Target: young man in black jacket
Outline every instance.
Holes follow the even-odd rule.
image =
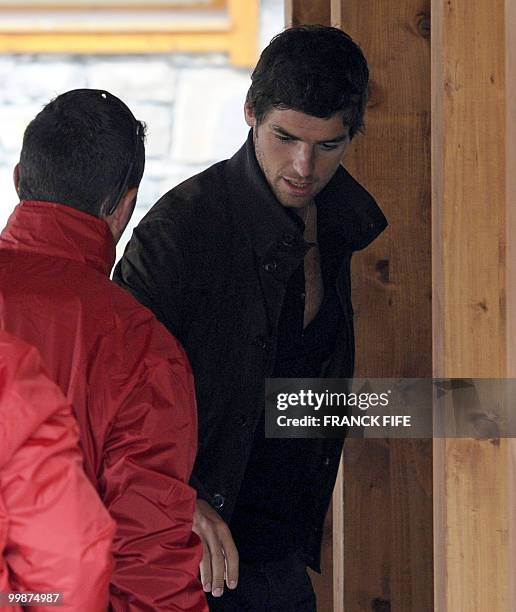
[[[199,493],[194,528],[205,545],[200,575],[212,610],[315,611],[315,596],[305,568],[318,570],[322,529],[337,471],[343,441],[323,439],[266,439],[264,433],[264,379],[268,377],[349,377],[353,374],[354,347],[349,265],[353,251],[366,247],[387,225],[375,201],[339,164],[350,141],[362,127],[367,96],[368,68],[360,48],[343,31],[323,26],[304,26],[287,30],[272,39],[255,68],[245,106],[245,118],[251,128],[247,142],[230,160],[218,163],[165,194],[137,227],[114,277],[155,313],[185,347],[193,367],[198,398],[199,448],[192,483]]]

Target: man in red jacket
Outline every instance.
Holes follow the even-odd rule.
[[[26,128],[19,164],[15,171],[15,183],[21,200],[0,236],[0,325],[38,347],[51,374],[72,404],[79,424],[86,472],[118,525],[114,540],[115,570],[111,583],[111,609],[116,611],[151,610],[203,611],[207,609],[197,573],[202,548],[191,528],[196,494],[188,484],[197,446],[196,412],[192,373],[183,349],[147,309],[108,279],[115,257],[115,247],[132,213],[144,166],[144,128],[121,101],[103,90],[77,90],[61,95],[46,106]]]
[[[84,473],[78,442],[78,428],[70,407],[60,390],[46,375],[37,351],[22,341],[0,331],[0,610],[21,610],[22,600],[19,607],[10,606],[8,592],[14,596],[40,592],[44,592],[44,598],[31,602],[39,610],[51,610],[52,598],[61,592],[60,611],[87,612],[102,612],[107,607],[108,587],[112,569],[111,546],[115,525]]]

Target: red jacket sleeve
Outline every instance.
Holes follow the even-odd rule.
[[[197,446],[196,409],[192,375],[186,356],[164,328],[156,323],[154,338],[146,341],[147,351],[139,360],[135,371],[127,371],[130,378],[124,386],[129,389],[117,413],[104,449],[103,472],[99,481],[103,499],[117,525],[114,547],[116,568],[111,585],[111,609],[118,612],[162,610],[182,612],[201,612],[209,610],[198,576],[202,549],[200,539],[191,531],[196,493],[188,484]],[[154,339],[163,350],[155,350]],[[156,336],[160,336],[167,342],[162,345]]]
[[[0,493],[2,504],[8,523],[4,560],[9,572],[10,589],[22,591],[63,592],[64,604],[59,610],[90,612],[105,610],[107,603],[108,585],[112,569],[111,546],[114,524],[82,469],[82,457],[78,445],[78,429],[70,408],[61,392],[42,372],[37,353],[30,349],[18,363],[14,380],[0,396],[0,418],[11,443],[16,440],[21,428],[27,427],[27,421],[35,414],[36,427],[13,451],[9,459],[0,469]],[[38,423],[38,415],[44,412],[50,413],[42,423]],[[47,610],[47,606],[38,606],[37,610]],[[18,425],[20,418],[25,422]]]

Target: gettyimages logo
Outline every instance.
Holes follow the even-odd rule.
[[[278,393],[277,398],[277,406],[278,410],[285,410],[293,406],[312,407],[315,411],[319,410],[324,406],[356,407],[361,410],[367,410],[371,407],[376,407],[381,406],[386,408],[389,404],[389,397],[392,393],[390,389],[380,394],[367,392],[361,393],[330,392],[327,388],[323,393],[318,393],[310,389],[306,390],[302,389],[296,393]]]

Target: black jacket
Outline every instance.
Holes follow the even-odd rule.
[[[264,379],[271,374],[275,359],[277,325],[288,278],[302,260],[308,248],[297,225],[285,212],[272,193],[257,163],[250,133],[247,143],[229,160],[217,164],[177,186],[162,197],[136,228],[114,276],[116,282],[125,287],[142,303],[150,308],[184,346],[192,364],[196,383],[199,421],[199,449],[192,482],[200,496],[210,501],[226,521],[230,518],[244,473],[256,426],[264,406]],[[345,315],[335,354],[325,365],[321,376],[352,377],[354,358],[353,322],[350,289],[350,260],[353,251],[365,247],[385,228],[387,222],[373,199],[342,167],[317,198],[318,242],[331,239],[338,272],[335,282]],[[320,544],[324,519],[331,498],[343,441],[322,439],[317,442],[308,477],[314,481],[305,504],[310,526],[306,556],[309,564],[318,570]]]

